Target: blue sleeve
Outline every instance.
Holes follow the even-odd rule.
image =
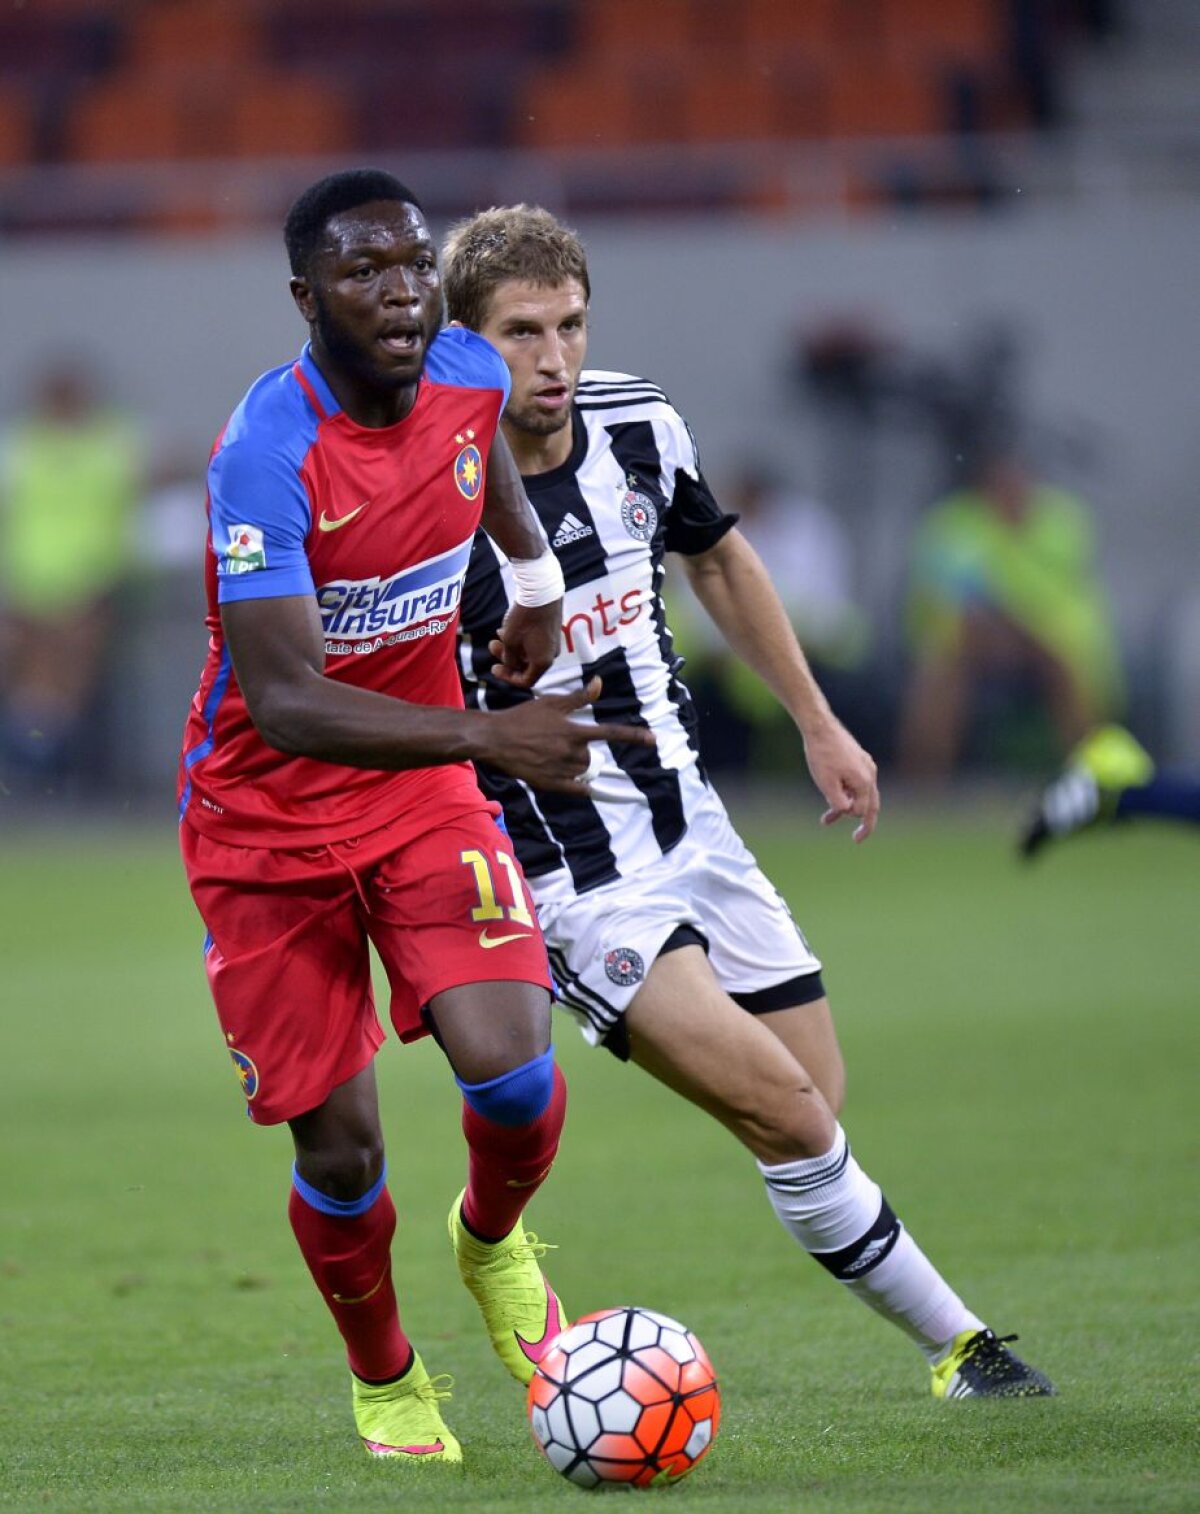
[[[305,544],[311,525],[311,505],[293,458],[273,446],[257,444],[253,435],[243,434],[226,441],[211,460],[208,479],[213,550],[217,558],[218,602],[312,594],[314,585]]]
[[[511,377],[503,358],[487,340],[476,333],[459,327],[445,327],[431,345],[425,371],[432,382],[466,387],[501,390],[502,394],[501,409],[507,402],[511,387]]]

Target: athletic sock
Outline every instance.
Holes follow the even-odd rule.
[[[839,1125],[833,1147],[824,1156],[775,1165],[759,1164],[773,1208],[783,1225],[804,1248],[859,1299],[903,1330],[934,1363],[962,1330],[983,1328],[982,1323],[961,1301],[920,1250],[891,1209],[878,1186],[858,1167]]]
[[[1114,818],[1123,820],[1138,816],[1185,820],[1200,824],[1200,782],[1194,777],[1181,773],[1162,772],[1147,784],[1123,789],[1118,797]]]
[[[464,1225],[481,1240],[496,1241],[507,1236],[519,1220],[523,1209],[548,1175],[556,1154],[566,1109],[566,1083],[559,1068],[553,1064],[553,1079],[548,1102],[534,1120],[518,1125],[500,1123],[484,1115],[465,1098],[463,1103],[462,1126],[469,1150],[468,1182],[461,1212]]]
[[[306,1264],[345,1342],[351,1371],[366,1382],[384,1382],[400,1376],[412,1359],[412,1347],[401,1326],[392,1279],[390,1246],[396,1225],[396,1213],[383,1176],[360,1200],[339,1201],[319,1192],[293,1171],[293,1184],[289,1200],[289,1219]]]

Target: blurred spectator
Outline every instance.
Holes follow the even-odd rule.
[[[901,722],[898,757],[908,777],[940,780],[950,775],[965,755],[975,716],[999,698],[1010,732],[1025,721],[1031,698],[1051,723],[1060,754],[1068,752],[1091,727],[1117,710],[1123,693],[1115,637],[1106,596],[1097,576],[1092,521],[1083,500],[1065,490],[1033,478],[1015,449],[994,444],[981,453],[973,485],[951,495],[931,509],[918,527],[912,562],[907,622],[914,665]],[[994,744],[987,755],[994,765],[999,755]]]
[[[756,459],[745,462],[721,492],[722,505],[739,516],[739,528],[762,558],[806,654],[836,711],[842,677],[863,667],[870,641],[869,622],[856,600],[853,545],[843,524],[828,506],[795,484],[786,483]],[[764,684],[729,647],[680,579],[670,585],[671,626],[688,664],[684,676],[701,716],[706,759],[714,768],[748,766],[759,771],[773,767],[776,746],[783,762],[794,762],[794,724]]]
[[[136,517],[135,559],[141,572],[157,583],[167,581],[172,597],[195,584],[197,562],[203,562],[208,524],[203,452],[182,447],[164,448],[154,465]]]
[[[30,414],[10,425],[0,444],[0,755],[6,784],[42,792],[56,791],[69,776],[83,772],[96,744],[84,733],[95,711],[106,654],[114,626],[114,595],[130,564],[133,515],[139,501],[141,450],[135,426],[124,416],[100,403],[96,378],[83,362],[67,360],[49,367],[36,388]]]

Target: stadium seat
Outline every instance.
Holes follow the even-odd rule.
[[[422,62],[448,65],[458,58],[486,55],[502,64],[564,52],[576,0],[520,0],[519,5],[499,0],[340,0],[333,6],[328,0],[260,0],[261,27],[269,57],[273,62],[336,67],[340,71],[379,70],[394,65],[396,59],[419,58]]]
[[[744,52],[746,41],[744,4],[721,0],[587,0],[579,17],[577,53],[591,60],[670,57],[678,62],[697,55],[720,53],[727,57]]]
[[[68,158],[87,163],[170,159],[187,155],[189,132],[188,111],[184,93],[179,87],[166,87],[155,78],[121,76],[85,91],[72,110],[64,131],[64,147]]]
[[[747,48],[746,8],[744,3],[730,4],[728,0],[692,0],[691,25],[694,47],[701,52],[718,52],[726,58],[732,58],[736,55],[745,55]]]
[[[744,63],[738,68],[725,64],[708,64],[690,69],[683,77],[681,113],[682,136],[688,140],[703,142],[765,141],[779,139],[808,138],[823,135],[826,128],[824,85],[820,73],[809,67],[800,56],[783,56],[772,62]]]
[[[248,75],[227,105],[230,131],[229,152],[236,157],[307,155],[319,156],[344,153],[356,144],[352,118],[345,98],[337,87],[317,77]]]
[[[768,72],[748,65],[736,66],[711,64],[690,69],[684,72],[681,107],[681,134],[685,140],[715,142],[769,139],[775,131],[772,82]]]
[[[633,143],[677,140],[680,134],[678,93],[658,70],[617,69],[605,64],[569,70],[558,67],[535,76],[526,88],[514,131],[521,145],[542,148],[567,147],[619,148]]]
[[[1006,7],[995,0],[884,0],[883,32],[889,52],[898,59],[921,59],[938,63],[956,62],[981,65],[1002,59],[1005,47],[1004,22]]]
[[[169,68],[222,65],[242,68],[252,66],[260,51],[260,39],[252,6],[228,4],[226,0],[156,0],[155,4],[138,9],[128,27],[127,60],[137,70],[160,73]]]
[[[0,79],[11,79],[27,86],[38,82],[73,81],[98,75],[111,65],[120,33],[113,17],[89,11],[50,13],[41,4],[37,8],[8,6],[0,12]]]
[[[511,132],[515,83],[510,64],[471,59],[423,70],[401,91],[386,74],[367,76],[350,95],[357,120],[357,136],[360,147],[390,151],[469,148],[482,141],[494,144],[507,143]]]
[[[828,136],[828,71],[816,65],[808,53],[779,54],[775,59],[770,74],[773,102],[772,110],[776,136],[783,140],[810,139]]]
[[[655,54],[685,55],[695,42],[691,0],[585,0],[579,23],[579,48],[577,55],[597,62],[622,56],[645,57]]]
[[[25,92],[18,87],[0,84],[0,167],[14,167],[29,163],[35,158],[35,134],[32,104]]]
[[[941,90],[929,73],[904,64],[859,60],[853,67],[836,67],[828,77],[827,124],[830,137],[877,136],[923,136],[945,130],[946,107]]]
[[[363,0],[331,6],[326,0],[279,0],[263,12],[262,29],[266,58],[275,66],[310,68],[329,67],[341,74],[354,74],[407,57],[429,58],[434,34],[431,17],[424,7],[370,4]]]
[[[744,24],[747,47],[772,56],[781,49],[798,50],[821,56],[828,56],[844,49],[850,33],[850,20],[843,0],[743,0]]]
[[[324,81],[218,69],[182,74],[176,71],[121,78],[89,92],[75,109],[66,137],[72,157],[89,162],[292,155],[340,154],[354,144],[351,116],[339,91]]]

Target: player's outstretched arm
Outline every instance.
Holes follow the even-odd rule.
[[[268,745],[287,754],[353,766],[396,770],[474,760],[486,761],[538,787],[585,793],[577,778],[587,770],[590,741],[653,744],[653,735],[643,727],[580,723],[570,717],[599,696],[599,679],[576,694],[523,702],[519,708],[495,714],[411,703],[342,683],[324,675],[324,640],[315,598],[307,595],[233,602],[222,606],[222,624],[238,681],[253,723]]]
[[[557,656],[560,639],[562,582],[557,563],[527,496],[504,433],[498,431],[489,453],[481,525],[511,561],[518,576],[518,602],[511,606],[501,627],[498,639],[488,645],[497,661],[492,675],[519,688],[530,688]],[[521,574],[534,578],[534,593],[522,592]]]
[[[761,677],[794,720],[802,736],[808,769],[829,807],[821,818],[823,824],[833,824],[847,814],[858,818],[854,841],[865,841],[875,828],[880,808],[876,764],[833,713],[814,676],[767,571],[757,553],[741,533],[734,528],[706,553],[682,559],[694,592],[734,652]]]

